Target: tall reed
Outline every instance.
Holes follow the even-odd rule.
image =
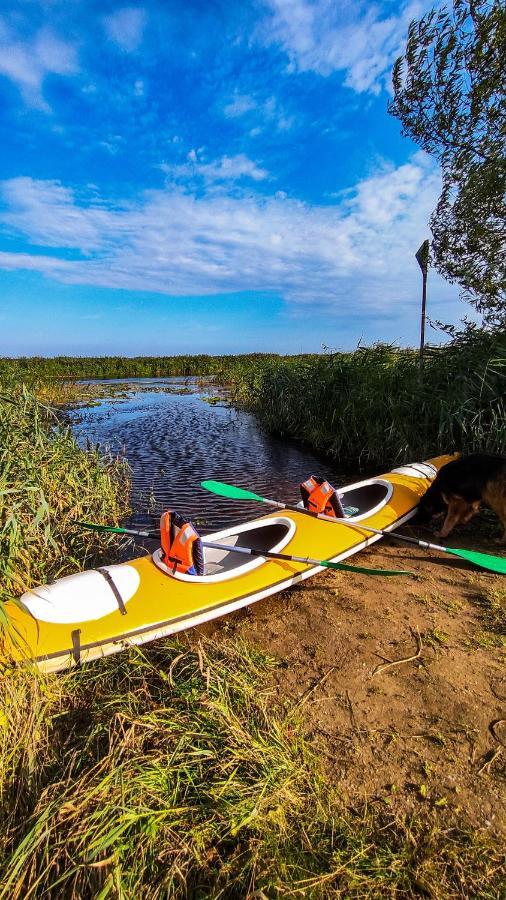
[[[0,378],[6,373],[14,373],[17,379],[26,383],[36,378],[44,380],[79,378],[83,379],[108,378],[191,376],[215,376],[222,382],[227,381],[245,371],[255,369],[270,361],[287,358],[274,353],[254,353],[239,355],[211,355],[205,354],[158,357],[72,357],[68,356],[42,357],[0,358]]]
[[[52,410],[39,402],[26,386],[4,381],[0,389],[0,621],[5,621],[5,603],[16,597],[29,586],[56,578],[85,565],[86,561],[104,553],[107,546],[112,545],[110,538],[83,533],[72,526],[72,519],[86,517],[105,522],[115,521],[126,508],[128,485],[128,468],[124,462],[102,455],[95,449],[82,450],[77,445],[69,429],[62,426]]]
[[[245,375],[237,384],[236,399],[252,410],[265,428],[278,434],[300,440],[348,468],[386,467],[402,461],[421,459],[453,450],[504,452],[506,445],[506,335],[490,335],[478,331],[441,348],[426,348],[424,371],[420,373],[417,353],[383,344],[358,349],[353,353],[331,353],[308,360],[277,361]]]

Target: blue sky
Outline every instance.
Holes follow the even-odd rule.
[[[439,193],[438,166],[400,133],[399,123],[387,114],[392,62],[402,49],[409,21],[429,9],[424,0],[376,3],[296,0],[235,3],[197,0],[128,4],[82,0],[21,0],[0,7],[0,354],[167,354],[187,352],[310,351],[353,348],[357,342],[384,340],[417,345],[420,275],[413,253],[429,234],[427,223]],[[433,318],[456,322],[465,312],[455,288],[430,272],[429,311]]]

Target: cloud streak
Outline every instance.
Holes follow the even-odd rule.
[[[195,180],[203,182],[208,190],[212,189],[216,191],[231,183],[236,182],[244,178],[259,182],[268,178],[269,174],[267,170],[260,167],[244,154],[238,154],[234,156],[223,155],[220,159],[205,163],[202,149],[198,150],[192,149],[187,155],[187,163],[170,165],[165,163],[160,165],[161,170],[173,180],[188,185]]]
[[[413,253],[427,234],[427,220],[439,192],[439,176],[425,157],[418,153],[411,161],[397,168],[387,168],[362,181],[335,206],[312,206],[280,196],[263,199],[254,196],[232,197],[212,194],[192,195],[172,184],[164,190],[146,191],[134,202],[119,204],[102,199],[78,197],[59,183],[17,177],[1,184],[5,207],[0,220],[10,233],[21,235],[39,249],[35,253],[0,253],[0,268],[35,270],[64,283],[156,292],[172,296],[212,295],[225,292],[248,291],[274,292],[293,304],[310,304],[340,314],[393,316],[399,304],[418,301],[418,275]],[[81,257],[68,259],[68,250]]]
[[[130,53],[136,51],[141,44],[146,23],[146,13],[144,9],[139,7],[123,7],[104,17],[103,22],[106,33],[109,38],[123,50]]]
[[[269,14],[259,27],[258,34],[262,42],[268,45],[274,43],[279,45],[289,57],[291,72],[312,71],[322,76],[327,76],[336,71],[344,72],[346,85],[358,93],[369,92],[377,95],[383,87],[389,87],[392,64],[403,48],[409,23],[429,7],[425,0],[411,0],[398,7],[395,15],[383,15],[378,5],[361,2],[336,3],[332,0],[268,0]]]

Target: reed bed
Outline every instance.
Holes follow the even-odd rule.
[[[0,358],[0,377],[6,373],[13,373],[17,379],[26,383],[35,378],[48,382],[52,379],[80,379],[145,377],[150,378],[177,376],[192,376],[215,377],[223,383],[238,377],[243,373],[261,368],[266,363],[292,357],[269,353],[254,353],[234,355],[209,355],[205,354],[158,357],[72,357],[68,356],[40,357]],[[310,358],[306,354],[298,359]]]
[[[276,661],[243,643],[223,642],[218,645],[208,640],[193,646],[166,640],[145,652],[134,650],[66,675],[44,676],[19,668],[0,681],[1,708],[7,711],[0,734],[0,797],[2,824],[0,835],[0,898],[123,898],[129,900],[188,897],[215,898],[297,896],[312,898],[380,896],[403,897],[423,893],[435,897],[473,896],[499,898],[501,855],[482,838],[434,820],[403,821],[366,809],[348,812],[329,786],[299,719],[274,703],[271,683]]]
[[[427,348],[422,373],[416,352],[382,344],[348,353],[331,353],[313,359],[269,362],[257,371],[247,373],[236,385],[236,401],[252,410],[266,430],[305,442],[317,451],[349,469],[383,467],[453,451],[474,452],[503,452],[506,445],[506,334],[471,332],[442,348]]]
[[[128,468],[125,462],[103,455],[93,448],[84,451],[78,447],[69,429],[63,426],[52,410],[38,400],[25,385],[17,385],[5,380],[0,388],[0,621],[6,622],[5,604],[34,584],[57,578],[103,556],[109,547],[118,545],[113,538],[83,532],[72,526],[72,519],[86,517],[101,522],[115,521],[126,510],[128,494]]]

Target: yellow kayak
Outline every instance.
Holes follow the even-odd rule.
[[[234,551],[205,548],[205,575],[199,576],[169,572],[162,562],[160,551],[123,563],[75,574],[27,592],[8,610],[15,640],[8,639],[4,652],[9,659],[29,658],[45,671],[55,671],[117,652],[132,644],[138,645],[178,632],[232,612],[291,586],[323,570],[321,566],[244,556]],[[380,538],[361,530],[360,523],[384,530],[393,530],[415,514],[417,504],[441,467],[454,457],[442,456],[425,462],[400,467],[387,474],[340,488],[344,506],[353,511],[345,525],[324,521],[290,510],[279,511],[205,537],[206,541],[338,562],[344,560]]]

